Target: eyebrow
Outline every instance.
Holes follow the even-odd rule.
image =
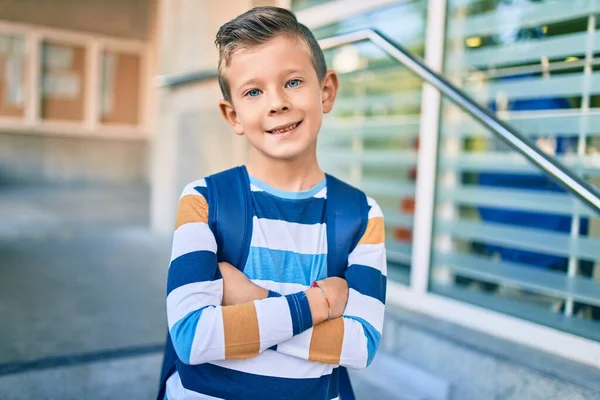
[[[254,85],[257,83],[258,79],[254,78],[251,78],[241,83],[243,84],[238,85],[238,90],[241,90],[247,86]]]
[[[286,75],[294,73],[298,73],[303,72],[299,70],[294,68],[290,68],[282,71],[283,75]]]

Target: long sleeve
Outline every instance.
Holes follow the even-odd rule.
[[[366,231],[356,247],[349,256],[348,265],[345,276],[349,287],[348,302],[343,316],[320,324],[293,338],[278,345],[277,351],[293,356],[309,360],[345,366],[350,368],[359,369],[367,367],[371,362],[378,348],[383,327],[387,277],[387,269],[385,245],[385,234],[383,216],[380,208],[374,200],[369,198],[369,218]]]
[[[304,292],[231,306],[221,306],[223,293],[223,280],[218,269],[216,240],[208,224],[207,188],[204,179],[187,185],[181,196],[177,213],[171,258],[167,281],[167,316],[170,335],[179,358],[186,364],[199,364],[218,360],[248,358],[255,356],[266,349],[305,331],[313,325],[308,301]]]

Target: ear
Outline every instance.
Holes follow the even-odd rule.
[[[326,72],[321,85],[321,97],[323,113],[328,113],[332,110],[337,94],[339,86],[339,80],[337,75],[335,71],[331,70]]]
[[[219,103],[219,107],[222,115],[225,120],[233,127],[234,131],[237,135],[243,135],[244,133],[242,125],[239,120],[236,112],[231,102],[222,99]]]

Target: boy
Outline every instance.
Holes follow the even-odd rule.
[[[224,99],[219,103],[222,114],[237,135],[245,135],[252,147],[247,170],[251,189],[253,221],[249,253],[243,272],[226,263],[217,263],[215,236],[208,224],[208,200],[206,179],[186,185],[180,200],[168,278],[167,312],[170,335],[179,359],[176,370],[167,381],[166,397],[170,400],[191,399],[338,399],[337,367],[366,368],[378,348],[383,323],[386,277],[383,216],[378,205],[369,198],[369,219],[364,234],[350,255],[344,279],[327,276],[327,240],[325,218],[327,191],[325,175],[317,163],[316,145],[323,114],[333,109],[339,81],[334,71],[327,71],[323,54],[311,32],[298,22],[292,12],[274,7],[254,8],[222,26],[215,41],[219,51],[219,81]]]

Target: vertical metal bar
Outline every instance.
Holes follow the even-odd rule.
[[[422,105],[421,109],[415,202],[416,203],[413,230],[413,241],[411,261],[411,288],[414,292],[423,293],[428,290],[431,257],[433,218],[435,203],[435,196],[440,113],[441,105],[441,94],[435,87],[425,82],[422,91]],[[429,0],[427,15],[425,53],[425,63],[434,71],[441,72],[443,67],[446,11],[446,0]]]
[[[592,66],[594,55],[594,51],[596,31],[596,14],[591,14],[588,19],[586,47],[581,108],[581,115],[577,147],[577,157],[580,162],[575,167],[581,176],[583,176],[583,160],[585,156],[587,136],[589,125],[590,100],[591,94],[590,88],[592,81]],[[573,203],[573,208],[572,221],[570,229],[570,238],[573,242],[579,237],[581,222],[580,209],[581,211],[581,203],[576,199]],[[568,269],[567,273],[568,277],[574,277],[578,274],[579,260],[575,254],[570,254],[568,262]],[[567,296],[566,300],[564,314],[569,317],[573,315],[574,303],[573,298]]]

